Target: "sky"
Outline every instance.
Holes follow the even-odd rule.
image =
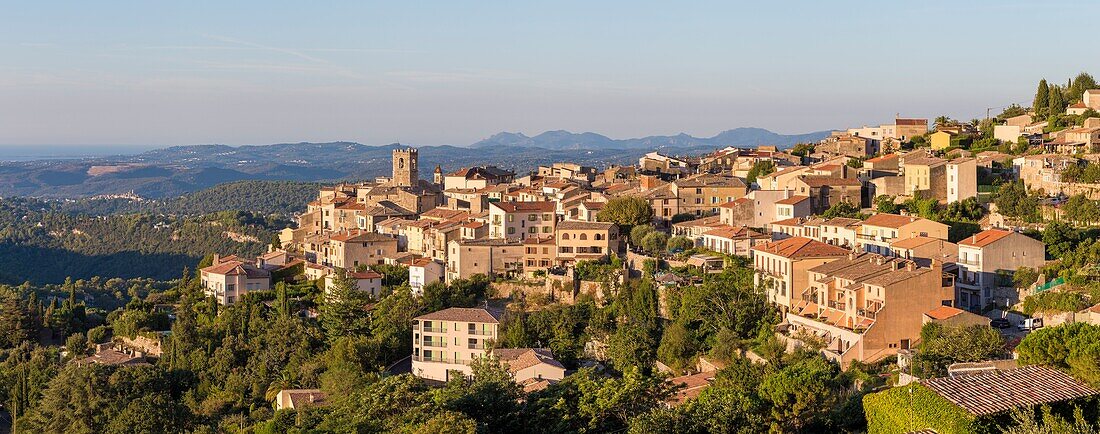
[[[888,122],[896,115],[931,118],[944,114],[967,120],[984,116],[987,108],[1029,102],[1040,77],[1060,83],[1084,70],[1100,76],[1100,46],[1095,28],[1073,17],[1100,15],[1100,2],[1047,2],[993,1],[957,2],[802,1],[706,2],[631,1],[477,2],[438,1],[356,2],[205,1],[3,2],[0,24],[0,145],[30,150],[55,145],[129,145],[145,147],[196,144],[257,144],[308,141],[354,141],[366,144],[465,145],[505,130],[533,135],[548,130],[592,131],[616,138],[684,133],[708,137],[734,127],[755,126],[787,134]]]

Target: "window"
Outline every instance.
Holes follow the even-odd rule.
[[[507,229],[507,233],[510,234],[515,234],[515,228],[513,227],[508,227]]]
[[[561,239],[564,240],[568,240],[569,238],[569,234],[567,233],[562,233]]]
[[[537,221],[538,219],[538,215],[534,214],[530,214],[529,216],[528,214],[528,221]]]
[[[551,232],[551,228],[548,226],[543,226],[542,228],[542,232],[545,233],[549,233]]]
[[[579,236],[579,239],[582,240],[587,240],[587,235],[583,233],[582,232]]]
[[[509,222],[513,222],[515,221],[515,217],[516,216],[508,214],[510,215],[507,215],[507,221]]]

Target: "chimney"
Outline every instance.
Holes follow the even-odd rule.
[[[848,259],[851,260],[855,260],[856,256],[856,254],[854,251],[850,251],[848,255]]]
[[[212,265],[218,265],[220,262],[220,256],[217,252],[213,254]]]
[[[916,265],[914,262],[910,261],[905,264],[905,269],[908,271],[915,271],[916,269]]]
[[[640,180],[640,185],[643,190],[648,190],[653,188],[656,184],[656,178],[651,175],[644,175],[639,178]]]

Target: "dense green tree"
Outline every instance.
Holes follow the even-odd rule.
[[[1066,219],[1071,222],[1082,224],[1087,226],[1100,221],[1100,205],[1097,201],[1091,200],[1081,194],[1077,194],[1070,197],[1062,208]]]
[[[1100,384],[1100,346],[1095,344],[1100,341],[1100,326],[1080,322],[1039,329],[1025,336],[1016,349],[1021,364],[1029,365],[1036,364],[1064,369],[1075,377],[1096,387]]]
[[[1002,184],[998,189],[993,196],[993,203],[997,206],[997,211],[1006,216],[1020,218],[1029,222],[1039,220],[1039,201],[1037,196],[1028,190],[1021,180]]]
[[[875,210],[880,213],[884,213],[897,214],[902,209],[895,201],[895,196],[881,195],[874,198]]]
[[[363,334],[369,329],[369,320],[365,313],[369,298],[369,294],[358,290],[354,280],[344,274],[338,274],[333,280],[332,284],[325,289],[320,314],[320,319],[328,338],[333,341],[345,336],[351,336]]]
[[[0,349],[15,347],[25,342],[37,339],[38,323],[35,317],[35,313],[23,298],[13,289],[9,287],[0,287]]]
[[[695,247],[695,243],[690,239],[680,236],[675,236],[669,238],[666,244],[666,250],[670,252],[680,252],[688,250]]]
[[[826,211],[822,213],[822,217],[826,219],[839,218],[837,217],[854,218],[860,218],[864,217],[860,212],[859,207],[846,201],[840,201],[830,206]]]
[[[1060,258],[1066,254],[1074,250],[1080,239],[1080,233],[1071,226],[1065,223],[1059,222],[1050,222],[1044,229],[1042,233],[1042,240],[1046,245],[1047,253],[1054,258]]]
[[[1068,92],[1069,96],[1068,101],[1073,102],[1081,101],[1083,93],[1087,90],[1100,88],[1097,84],[1096,80],[1087,72],[1082,72],[1072,79],[1072,83],[1068,88]]]
[[[1063,89],[1056,86],[1051,88],[1049,101],[1048,104],[1048,112],[1051,116],[1063,114],[1065,111],[1068,104],[1067,103],[1063,94]]]
[[[642,240],[641,247],[651,254],[656,255],[660,253],[666,249],[667,242],[669,238],[665,233],[653,231],[647,234]]]
[[[648,201],[640,197],[626,196],[613,198],[605,204],[603,209],[597,213],[597,220],[603,222],[611,222],[617,224],[623,233],[629,233],[632,227],[639,225],[647,225],[652,222],[654,215],[653,210]]]
[[[631,243],[636,246],[643,246],[643,242],[647,235],[648,235],[656,231],[651,225],[645,224],[647,225],[637,225],[631,228],[629,234],[629,238]]]
[[[776,166],[773,160],[768,159],[766,160],[759,160],[754,162],[747,174],[746,179],[748,183],[752,183],[756,181],[758,177],[770,174],[776,172]]]
[[[1039,116],[1048,112],[1050,104],[1050,88],[1046,80],[1042,79],[1039,83],[1033,102],[1033,110],[1036,115]]]
[[[928,377],[946,375],[946,369],[949,364],[960,362],[973,362],[1003,357],[1005,350],[1005,343],[999,332],[986,325],[956,326],[943,325],[938,323],[927,323],[922,327],[918,355],[918,359],[913,362],[919,377]]]

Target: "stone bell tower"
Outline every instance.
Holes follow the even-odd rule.
[[[414,186],[418,184],[418,156],[417,149],[413,148],[405,148],[403,149],[394,149],[392,153],[392,177],[391,184],[395,186]]]

